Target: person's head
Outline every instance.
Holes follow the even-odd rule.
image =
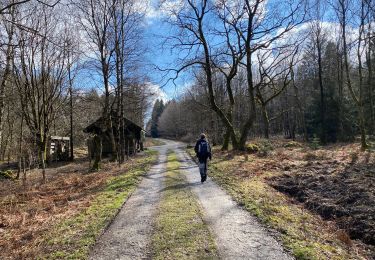
[[[202,139],[206,139],[206,134],[205,133],[201,133],[200,138],[200,139],[204,140]]]

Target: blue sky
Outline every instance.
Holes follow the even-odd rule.
[[[146,67],[140,69],[146,70],[146,75],[149,79],[154,90],[161,89],[155,92],[162,98],[168,100],[178,97],[183,91],[184,86],[192,80],[182,74],[175,82],[174,85],[172,81],[168,81],[168,78],[173,75],[171,74],[167,77],[163,77],[164,73],[157,68],[160,68],[165,70],[175,68],[175,62],[178,55],[172,51],[169,47],[164,45],[165,37],[171,34],[171,26],[163,21],[163,14],[157,9],[156,4],[157,0],[146,0],[147,10],[143,26],[144,38],[144,42],[148,50],[144,54]],[[85,69],[80,71],[76,78],[75,83],[76,87],[81,90],[95,88],[100,92],[103,91],[102,82],[102,78],[100,72],[92,68],[88,67]]]
[[[178,56],[176,52],[165,43],[165,37],[171,34],[171,26],[163,21],[161,16],[154,17],[146,18],[147,19],[145,27],[145,34],[148,50],[146,54],[146,58],[151,65],[150,70],[148,74],[153,84],[161,86],[162,89],[170,99],[174,98],[181,94],[185,85],[190,83],[191,81],[188,74],[183,74],[175,81],[174,85],[172,81],[168,81],[172,74],[166,77],[164,72],[159,70],[158,68],[166,70],[175,68],[175,62]]]

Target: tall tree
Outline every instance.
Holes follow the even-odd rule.
[[[21,104],[22,114],[25,121],[36,141],[40,160],[42,165],[43,183],[46,179],[45,172],[45,163],[50,132],[54,121],[60,108],[64,103],[63,99],[67,97],[67,88],[68,68],[70,65],[68,61],[68,49],[65,47],[68,40],[67,30],[61,29],[61,23],[53,9],[49,9],[48,7],[32,6],[30,15],[27,20],[28,27],[33,29],[35,33],[29,33],[22,30],[18,31],[19,43],[20,41],[18,56],[20,66],[15,67],[16,81]],[[56,46],[55,42],[63,43]]]
[[[114,47],[111,43],[112,39],[113,21],[116,1],[110,0],[85,0],[83,1],[76,1],[74,5],[79,11],[78,16],[81,27],[86,34],[88,48],[95,53],[94,65],[101,75],[104,88],[104,94],[105,96],[103,110],[103,117],[105,118],[106,126],[109,136],[112,153],[112,159],[113,161],[117,160],[117,153],[115,137],[114,137],[112,117],[113,117],[112,110],[111,94],[110,79],[112,74],[111,65],[111,61],[115,51]]]

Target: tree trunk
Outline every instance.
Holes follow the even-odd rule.
[[[370,132],[374,134],[375,128],[375,111],[373,96],[374,92],[373,87],[373,73],[372,60],[371,53],[374,46],[371,39],[369,39],[368,42],[368,48],[367,57],[368,77],[368,82],[367,80],[368,88],[368,93],[370,109]],[[369,29],[367,30],[371,31],[371,23],[369,23]]]
[[[46,151],[45,153],[46,145],[43,143],[42,143],[39,149],[40,150],[39,153],[40,158],[42,166],[42,182],[43,184],[46,183],[46,170],[45,172],[46,166],[45,161]]]
[[[22,183],[23,181],[23,186],[26,186],[26,165],[25,158],[23,155],[21,158],[22,166],[23,176]]]
[[[70,147],[69,153],[70,151],[70,160],[73,161],[74,161],[74,146],[73,133],[74,129],[73,124],[74,124],[73,119],[73,84],[71,76],[71,70],[69,65],[68,72],[69,87],[70,101],[70,145],[69,149]]]
[[[99,135],[95,135],[92,140],[93,144],[94,162],[92,168],[93,171],[97,171],[100,170],[101,165],[102,149],[102,141],[100,136]]]
[[[322,43],[319,35],[318,34],[316,41],[317,45],[318,57],[318,76],[319,80],[320,96],[320,118],[321,122],[320,136],[320,140],[322,144],[326,144],[327,140],[326,139],[326,127],[325,112],[326,114],[325,107],[325,100],[324,93],[323,78],[322,57],[322,52],[321,47],[322,49]]]
[[[365,126],[363,106],[363,101],[361,100],[362,90],[362,82],[360,82],[360,97],[358,98],[354,92],[350,75],[349,63],[348,59],[348,48],[346,38],[346,12],[348,11],[347,7],[343,1],[340,2],[341,14],[341,18],[342,34],[344,58],[344,64],[347,84],[351,95],[359,110],[359,124],[361,136],[361,149],[364,150],[367,148],[366,138],[365,131]],[[362,73],[362,66],[363,65],[359,64],[358,68],[360,81],[363,80]],[[358,46],[357,56],[360,64],[362,59]],[[358,45],[359,47],[361,43],[361,39],[362,35],[360,31],[359,41]]]
[[[264,137],[267,139],[269,139],[269,120],[268,113],[266,107],[266,105],[265,104],[261,104],[262,114],[263,119]]]
[[[224,151],[229,149],[229,144],[231,136],[231,133],[229,129],[227,129],[224,135],[222,148],[220,149]]]
[[[0,84],[0,140],[2,144],[3,134],[3,118],[5,103],[5,89],[8,79],[9,74],[10,76],[12,63],[13,53],[13,48],[12,44],[13,38],[14,28],[14,24],[12,23],[10,30],[8,34],[8,41],[5,58],[5,66]],[[14,22],[14,11],[12,7],[12,22]]]

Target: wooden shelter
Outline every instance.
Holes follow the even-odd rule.
[[[47,160],[50,161],[65,161],[69,160],[70,152],[70,137],[52,136],[49,139],[49,148],[47,152]]]
[[[138,149],[143,148],[142,142],[143,128],[130,120],[124,117],[124,122],[125,126],[124,129],[118,127],[120,119],[114,117],[112,120],[112,130],[117,144],[119,140],[119,135],[122,131],[124,132],[126,152],[128,156],[129,155],[136,153]],[[90,134],[100,136],[102,141],[102,156],[105,157],[109,156],[113,153],[111,144],[110,139],[110,129],[107,129],[105,119],[104,117],[101,117],[85,128],[83,131]]]

